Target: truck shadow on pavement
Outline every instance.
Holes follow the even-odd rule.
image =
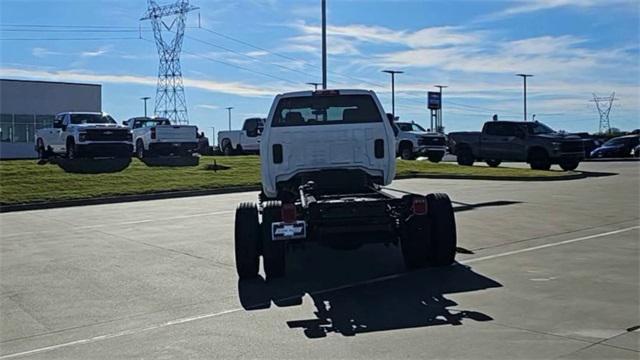
[[[305,259],[295,259],[291,270],[292,276],[266,283],[262,278],[239,282],[240,301],[245,309],[252,310],[270,308],[271,302],[280,307],[301,305],[304,296],[309,295],[315,307],[314,317],[309,319],[299,319],[287,321],[288,328],[301,329],[307,338],[322,338],[331,333],[352,336],[363,333],[401,329],[446,325],[459,326],[466,320],[483,322],[493,320],[490,316],[481,312],[457,307],[457,302],[447,298],[448,294],[465,293],[501,287],[500,283],[475,272],[468,266],[457,264],[447,267],[426,269],[410,272],[395,271],[382,274],[367,254],[357,254],[351,252],[351,262],[343,265],[342,259],[333,259],[331,255],[318,257],[324,260],[324,265],[317,265]],[[387,260],[395,258],[386,248]],[[395,262],[391,268],[402,267]]]

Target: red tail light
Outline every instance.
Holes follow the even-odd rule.
[[[156,129],[154,126],[152,129],[151,127],[150,133],[151,139],[156,139]]]
[[[422,197],[417,197],[413,199],[412,208],[414,214],[417,215],[423,215],[427,213],[427,205],[426,198]]]
[[[281,210],[281,217],[283,222],[286,223],[294,223],[296,220],[297,215],[296,212],[296,208],[294,204],[283,204]]]

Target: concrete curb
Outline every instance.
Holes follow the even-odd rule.
[[[628,157],[626,158],[590,158],[582,160],[584,162],[636,162],[640,161],[640,157]]]
[[[253,186],[229,187],[225,188],[164,192],[106,197],[45,202],[39,202],[4,205],[0,205],[0,213],[21,211],[45,209],[68,207],[77,206],[106,204],[128,202],[165,199],[200,196],[222,194],[235,193],[251,191],[260,191],[260,185]]]
[[[503,181],[549,181],[572,180],[585,178],[589,175],[580,172],[572,173],[571,174],[554,176],[540,176],[528,177],[506,176],[501,177],[482,175],[461,175],[419,174],[398,176],[394,179],[428,178],[429,179],[442,179],[465,180],[480,180]]]
[[[79,206],[130,202],[199,196],[234,193],[253,191],[259,191],[261,187],[257,185],[254,186],[245,186],[198,190],[176,191],[141,194],[116,196],[58,201],[25,203],[17,204],[0,205],[0,213],[34,210]],[[536,177],[504,177],[463,175],[425,174],[403,175],[395,177],[397,180],[404,179],[418,178],[437,179],[472,180],[516,181],[547,181],[570,180],[586,178],[588,176],[583,173],[573,173],[568,175],[558,176]]]

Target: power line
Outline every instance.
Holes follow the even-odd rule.
[[[283,69],[301,74],[307,76],[308,73],[300,70],[276,63],[264,61],[264,60],[229,48],[219,45],[203,40],[195,38],[191,36],[185,35],[185,37],[198,42],[220,49],[229,52],[260,62],[266,63],[275,66],[279,67]]]
[[[18,32],[41,33],[57,33],[55,32],[64,33],[73,33],[77,32],[88,33],[136,33],[140,30],[133,30],[135,29],[127,30],[117,30],[95,29],[44,29],[4,29],[0,30],[0,32]],[[141,30],[147,32],[151,30]]]
[[[107,40],[139,40],[139,37],[98,37],[96,38],[0,38],[0,41],[86,41]]]
[[[113,28],[136,29],[139,27],[133,26],[124,26],[102,25],[56,25],[50,24],[52,25],[38,24],[0,24],[0,27],[22,27],[45,28],[105,28],[109,29]]]

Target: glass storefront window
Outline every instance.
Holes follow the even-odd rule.
[[[0,142],[12,142],[13,132],[13,118],[12,114],[0,114]]]
[[[16,114],[14,117],[14,127],[13,142],[15,143],[34,142],[35,130],[35,119],[34,115],[28,115]]]
[[[53,121],[55,117],[54,115],[36,115],[36,129],[47,128],[51,128],[53,125]]]

